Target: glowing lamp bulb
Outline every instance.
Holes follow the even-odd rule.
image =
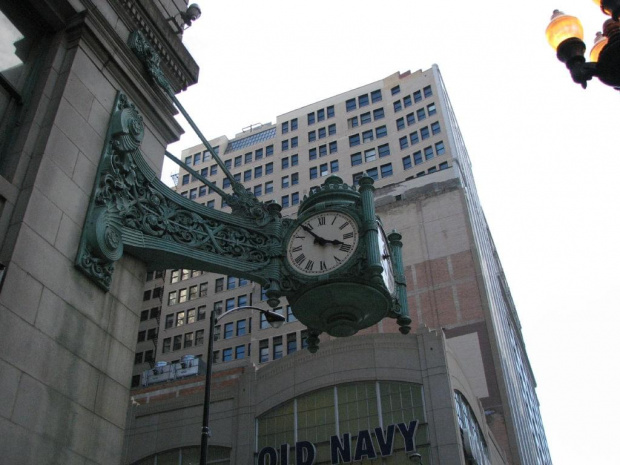
[[[564,14],[558,10],[554,10],[551,20],[546,30],[547,40],[554,50],[557,50],[558,46],[564,41],[571,38],[577,38],[583,41],[583,28],[578,18]]]
[[[608,43],[608,38],[604,36],[601,32],[597,32],[593,46],[590,53],[590,60],[593,62],[597,62],[601,51]]]

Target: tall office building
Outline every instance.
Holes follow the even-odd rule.
[[[285,301],[279,310],[287,320],[281,328],[273,330],[261,315],[250,310],[236,311],[221,317],[215,329],[211,463],[298,463],[375,463],[474,464],[551,464],[536,396],[534,376],[529,365],[517,315],[477,194],[467,152],[437,66],[425,71],[397,73],[367,85],[278,116],[277,122],[249,127],[230,140],[223,136],[209,142],[235,177],[260,199],[279,202],[283,216],[294,217],[301,202],[331,174],[354,186],[364,172],[375,180],[377,213],[388,230],[397,229],[403,236],[403,255],[412,328],[410,335],[399,335],[395,321],[385,320],[353,337],[334,339],[324,334],[317,354],[306,352],[306,331]],[[199,360],[206,358],[207,315],[214,309],[219,315],[243,305],[267,306],[261,286],[236,277],[179,269],[163,273],[163,290],[156,274],[150,274],[145,290],[126,440],[126,464],[191,463],[198,451],[203,383]],[[183,161],[225,191],[231,185],[203,145],[184,150]],[[228,210],[220,196],[181,169],[176,189],[181,195],[211,208]],[[162,301],[161,313],[153,302],[154,296]]]

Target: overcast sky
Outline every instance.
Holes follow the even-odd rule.
[[[545,41],[544,31],[554,8],[581,17],[588,50],[605,17],[590,0],[538,0],[534,2],[460,1],[354,1],[348,0],[211,2],[197,0],[203,15],[185,34],[185,43],[201,68],[199,83],[179,97],[208,139],[223,135],[231,137],[253,123],[275,122],[278,115],[396,73],[439,65],[471,158],[478,191],[517,307],[530,360],[538,383],[537,392],[554,464],[618,463],[616,419],[620,413],[618,397],[620,347],[618,289],[620,249],[620,195],[618,191],[618,120],[610,118],[619,101],[619,93],[595,80],[585,90],[572,82],[569,73]],[[200,141],[189,131],[182,141],[169,147],[175,155]],[[164,165],[164,179],[177,170],[170,164]]]

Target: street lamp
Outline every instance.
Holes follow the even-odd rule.
[[[583,41],[583,28],[578,18],[564,14],[558,10],[554,11],[546,31],[547,41],[557,52],[557,58],[567,66],[574,81],[586,88],[587,82],[595,76],[605,84],[620,90],[620,24],[618,20],[620,13],[620,0],[594,0],[604,13],[612,17],[603,23],[603,32],[596,35],[594,44],[590,54],[590,62],[586,62],[584,55],[587,47]]]
[[[267,321],[272,327],[277,328],[281,327],[285,320],[284,316],[269,310],[267,310],[252,306],[240,306],[227,311],[218,317],[216,314],[215,309],[211,311],[210,316],[209,336],[207,354],[207,362],[205,384],[205,390],[203,411],[201,439],[200,460],[199,465],[207,465],[208,439],[210,437],[209,422],[209,414],[211,387],[211,380],[213,360],[213,352],[214,330],[216,323],[221,319],[231,313],[242,310],[255,310],[264,314]]]

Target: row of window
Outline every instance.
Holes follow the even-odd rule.
[[[281,205],[284,209],[285,208],[299,204],[300,200],[300,197],[299,192],[294,192],[289,195],[285,195],[281,197]]]
[[[311,112],[307,114],[307,124],[310,125],[314,124],[317,122],[321,122],[327,118],[331,118],[335,116],[334,105],[327,107],[323,109],[320,109],[315,112]]]
[[[380,89],[372,91],[370,94],[363,94],[355,98],[348,99],[345,104],[346,106],[346,111],[348,112],[356,110],[357,108],[361,108],[370,104],[371,103],[376,103],[382,101],[382,94]]]
[[[348,127],[351,128],[370,123],[374,120],[375,121],[385,118],[385,113],[383,107],[375,109],[371,112],[366,112],[348,119]]]
[[[385,125],[375,128],[374,133],[372,129],[356,134],[349,136],[349,146],[352,147],[365,143],[372,141],[376,138],[377,139],[382,138],[387,136],[387,127]]]
[[[181,334],[171,337],[163,339],[162,352],[163,354],[173,351],[190,348],[194,346],[200,346],[204,344],[204,338],[205,330],[201,329],[194,332],[190,332],[183,334]]]
[[[148,300],[161,297],[163,293],[163,287],[158,287],[151,290],[148,290],[144,291],[143,296],[143,301],[148,301]]]
[[[137,341],[138,343],[143,342],[147,340],[152,340],[156,338],[158,334],[158,329],[157,327],[147,330],[139,331],[138,334]]]
[[[397,130],[401,130],[405,128],[405,121],[408,127],[416,123],[416,114],[417,116],[417,122],[422,121],[428,117],[432,116],[436,114],[436,108],[434,102],[425,108],[419,108],[416,112],[412,112],[403,117],[397,119],[396,124]]]
[[[298,118],[294,118],[289,121],[283,122],[281,124],[281,133],[283,134],[288,133],[290,128],[290,131],[294,131],[298,129]]]
[[[134,360],[134,364],[137,365],[143,363],[153,362],[154,360],[154,351],[153,349],[142,352],[136,352]]]
[[[391,155],[389,144],[383,144],[376,148],[372,148],[368,149],[363,152],[357,152],[350,155],[351,162],[351,166],[355,166],[363,163],[364,162],[368,162],[376,160],[377,154],[378,154],[380,158]]]
[[[414,102],[418,102],[422,100],[422,96],[426,98],[433,96],[432,87],[429,85],[423,88],[422,90],[418,90],[413,93]],[[401,90],[399,84],[391,89],[391,95],[393,96],[399,94]]]
[[[218,165],[214,164],[209,167],[202,168],[200,171],[200,175],[206,178],[210,176],[215,176],[218,172]],[[195,176],[191,175],[187,173],[182,176],[182,185],[185,185],[196,180]]]
[[[417,151],[410,155],[403,157],[403,168],[406,170],[411,168],[412,166],[421,164],[425,161],[428,161],[432,159],[436,156],[439,156],[445,154],[445,146],[442,140],[433,145],[426,147],[422,150]]]
[[[369,168],[365,173],[374,180],[378,180],[379,176],[383,178],[389,177],[393,175],[393,168],[391,163],[387,163],[378,167]],[[352,177],[353,185],[357,185],[358,181],[364,174],[364,172],[355,173]]]
[[[246,182],[252,179],[252,177],[256,178],[260,178],[264,175],[269,175],[273,173],[274,167],[274,162],[270,162],[263,165],[257,166],[252,169],[245,170],[243,173],[243,181]],[[229,178],[224,178],[222,187],[225,189],[229,188],[231,186],[231,182]],[[233,174],[233,179],[238,182],[241,182],[242,173]]]
[[[431,135],[435,135],[441,133],[441,128],[439,122],[433,122],[430,126],[426,126],[419,129],[419,131],[414,131],[407,136],[399,137],[399,143],[401,150],[408,148],[410,144],[413,145],[417,144],[421,140],[428,139]]]
[[[435,166],[429,167],[426,171],[424,170],[416,173],[415,177],[419,177],[436,172],[439,170],[443,170],[448,168],[448,162],[443,162],[438,165],[439,166]]]
[[[234,167],[239,167],[243,164],[248,164],[263,159],[263,153],[265,157],[271,157],[274,153],[274,145],[269,145],[264,148],[257,149],[253,152],[248,152],[243,155],[239,155],[234,157],[234,159],[228,159],[224,161],[224,163],[227,169],[231,169],[234,163]]]
[[[197,308],[193,308],[166,315],[165,319],[164,328],[167,329],[195,323],[196,321],[200,321],[206,319],[206,306],[202,305]]]
[[[157,318],[159,315],[160,311],[160,307],[152,307],[154,308],[144,310],[141,312],[140,321],[146,321],[149,319]]]
[[[285,355],[289,355],[297,351],[298,347],[307,348],[308,330],[303,330],[299,333],[290,333],[285,336],[276,336],[271,339],[263,339],[259,341],[259,363],[265,363],[271,360],[276,360],[281,358]]]
[[[205,272],[200,270],[178,269],[174,269],[176,270],[171,270],[170,275],[170,283],[174,283],[196,277],[201,276]]]
[[[321,146],[309,149],[309,160],[313,160],[317,158],[317,153],[320,158],[321,157],[328,155],[328,149],[330,154],[337,153],[338,149],[337,141],[333,141],[328,144],[320,145]]]
[[[336,124],[330,124],[329,126],[320,128],[317,130],[313,130],[308,132],[308,142],[314,142],[315,140],[324,138],[328,136],[335,135],[336,133]]]
[[[329,163],[324,163],[318,166],[312,167],[309,170],[310,179],[315,179],[320,176],[326,176],[331,173],[335,173],[339,171],[339,160],[334,160]]]
[[[189,300],[193,300],[207,295],[207,288],[208,282],[202,283],[185,288],[169,292],[168,297],[168,304],[169,306],[185,302]]]
[[[284,169],[288,169],[288,168],[293,166],[297,166],[298,164],[299,159],[298,154],[294,154],[289,157],[283,157],[281,160],[281,168]]]
[[[290,139],[282,140],[281,143],[281,149],[282,151],[286,151],[290,148],[296,148],[298,145],[298,137],[296,136]]]
[[[160,270],[156,271],[149,271],[147,272],[145,281],[147,282],[152,280],[162,278],[164,275],[164,271]]]
[[[207,161],[211,159],[211,155],[208,150],[204,150],[204,151],[196,153],[185,158],[185,164],[190,165],[197,165],[203,162]],[[213,147],[213,151],[214,151],[216,155],[219,155],[219,146],[215,146],[217,147]]]

